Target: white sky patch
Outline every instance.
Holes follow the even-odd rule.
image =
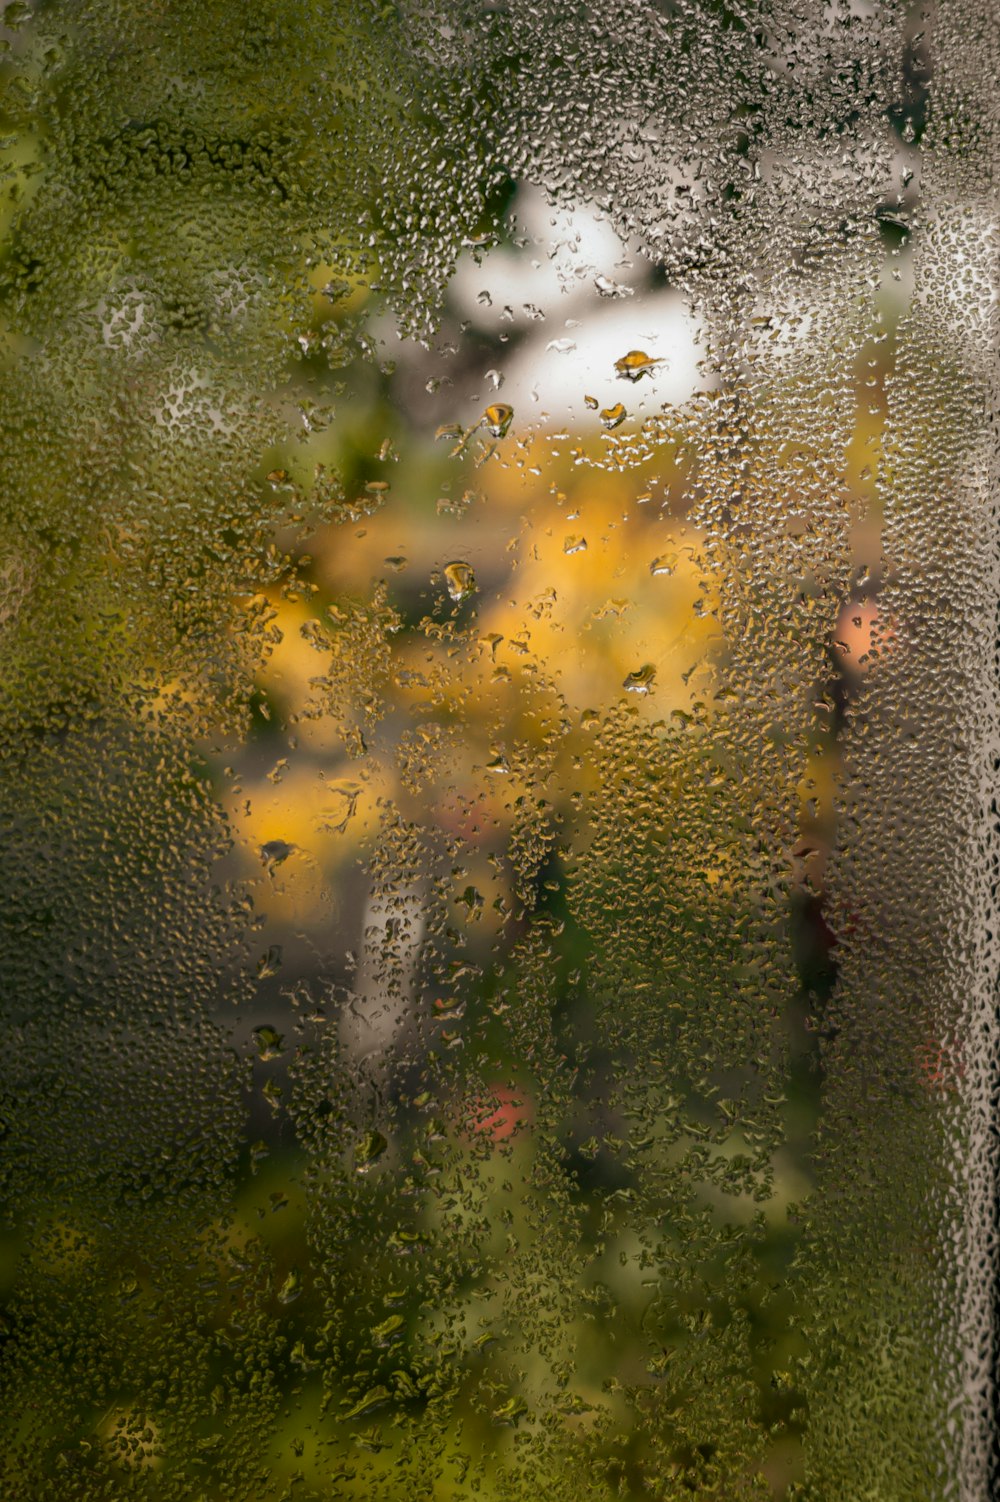
[[[529,421],[535,427],[559,426],[570,420],[591,426],[600,420],[583,399],[590,395],[605,409],[622,402],[630,415],[646,416],[667,404],[679,404],[708,383],[699,369],[699,325],[679,295],[667,289],[643,290],[650,268],[634,245],[626,244],[592,203],[554,210],[539,190],[527,185],[519,191],[513,209],[515,243],[464,259],[449,290],[452,303],[463,318],[490,332],[517,334],[509,354],[492,358],[490,368],[502,377],[499,389],[484,367],[482,378],[454,395],[462,421],[474,421],[476,405],[499,399],[515,408],[514,430]],[[633,350],[640,350],[658,362],[635,383],[617,376],[614,363]]]
[[[550,325],[572,315],[577,304],[597,297],[594,281],[600,276],[627,289],[641,279],[644,267],[607,221],[591,204],[553,210],[540,191],[527,185],[518,192],[514,206],[514,243],[466,257],[458,267],[448,292],[457,311],[479,328],[499,331],[530,316],[525,307],[541,312]]]
[[[590,423],[599,420],[584,402],[585,395],[596,399],[601,409],[622,403],[630,415],[648,415],[666,404],[677,405],[708,384],[697,364],[702,352],[697,338],[700,329],[679,295],[665,290],[632,302],[615,300],[582,310],[573,327],[547,328],[517,348],[502,371],[504,379],[499,396],[515,409],[515,416],[546,425],[560,425],[570,418]],[[635,349],[659,362],[634,382],[617,375],[616,362]],[[561,348],[567,340],[573,348]]]
[[[650,288],[652,269],[635,244],[626,244],[592,203],[554,210],[536,187],[520,188],[511,214],[511,242],[489,249],[469,247],[448,287],[448,311],[471,330],[491,338],[478,370],[459,359],[460,336],[449,333],[433,348],[401,341],[391,314],[372,321],[369,332],[386,356],[412,372],[407,402],[417,421],[430,427],[451,422],[466,430],[476,427],[486,406],[500,402],[513,408],[512,436],[570,426],[582,434],[601,430],[600,410],[624,405],[623,429],[714,384],[701,366],[701,326],[680,294],[662,286]],[[636,349],[655,362],[636,381],[618,375],[615,363]]]

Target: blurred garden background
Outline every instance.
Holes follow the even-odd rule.
[[[2,1476],[11,1499],[660,1499],[861,1502],[977,1495],[988,1413],[990,1154],[978,1144],[993,1070],[983,775],[991,666],[988,473],[994,223],[977,196],[984,145],[963,28],[942,7],[935,45],[956,63],[931,111],[932,46],[918,10],[698,5],[581,7],[178,3],[4,8],[2,676],[5,986]]]

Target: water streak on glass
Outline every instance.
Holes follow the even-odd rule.
[[[0,1492],[16,1502],[369,1502],[682,1502],[982,1502],[991,1486],[997,1055],[997,301],[1000,24],[995,5],[854,0],[387,0],[8,0],[0,24],[0,820],[4,829]]]

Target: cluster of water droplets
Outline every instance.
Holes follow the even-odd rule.
[[[173,4],[104,0],[66,8],[7,4],[2,19],[0,671],[4,904],[3,1234],[4,1495],[19,1498],[369,1499],[977,1499],[986,1495],[993,1228],[995,638],[995,44],[960,5],[646,4]]]

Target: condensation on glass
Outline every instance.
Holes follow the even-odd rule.
[[[982,1502],[991,1441],[997,819],[997,71],[997,6],[675,0],[601,4],[232,0],[14,0],[3,8],[0,230],[3,1010],[2,1493],[21,1502],[129,1497],[204,1502],[535,1502],[539,1500]]]

